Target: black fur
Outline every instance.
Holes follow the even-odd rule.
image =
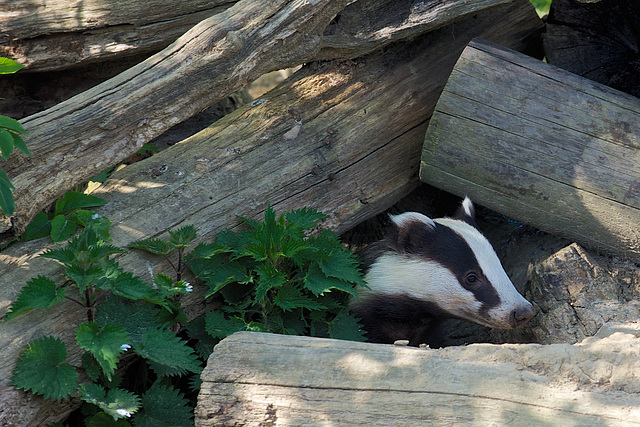
[[[488,310],[500,304],[500,297],[484,274],[472,250],[463,238],[450,228],[440,224],[434,227],[417,219],[412,221],[404,221],[401,227],[394,223],[390,225],[383,240],[368,247],[360,253],[365,271],[384,253],[389,252],[436,262],[454,273],[460,283],[452,283],[448,286],[464,286],[475,295],[475,299],[482,302],[480,315],[486,314]],[[444,319],[451,316],[443,311],[434,303],[413,298],[402,293],[390,295],[371,294],[353,305],[352,312],[361,319],[361,323],[367,332],[368,341],[383,343],[391,343],[399,339],[408,339],[411,346],[425,343],[433,347],[440,346],[441,336],[437,329]],[[461,207],[455,217],[476,227],[475,220]],[[475,281],[469,281],[470,274],[475,277]]]
[[[440,330],[440,325],[448,316],[434,304],[416,299],[406,295],[390,295],[376,294],[368,297],[363,301],[353,306],[351,312],[358,317],[366,333],[367,340],[371,342],[391,344],[397,340],[408,340],[410,345],[415,346],[426,344],[433,348],[438,348],[442,346],[444,335]]]

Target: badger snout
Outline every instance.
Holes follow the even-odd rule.
[[[527,324],[530,319],[534,317],[536,313],[535,310],[531,304],[519,306],[510,312],[510,316],[509,321],[512,328],[518,328],[523,326]]]

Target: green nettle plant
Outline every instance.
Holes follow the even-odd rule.
[[[316,234],[310,233],[326,216],[312,208],[286,212],[278,217],[271,207],[267,206],[262,222],[241,218],[248,226],[248,230],[237,232],[226,230],[217,235],[215,243],[198,245],[189,257],[189,267],[210,289],[206,297],[216,296],[222,300],[221,306],[204,317],[204,328],[214,339],[221,339],[237,331],[248,330],[344,339],[360,341],[364,340],[363,333],[357,319],[348,313],[348,297],[355,294],[356,286],[365,286],[355,255],[341,244],[336,234],[325,229]]]
[[[27,133],[20,123],[16,120],[0,114],[0,155],[3,160],[7,160],[16,148],[26,155],[30,157],[32,156],[21,136]],[[15,204],[13,194],[14,187],[4,170],[0,169],[0,209],[5,216],[11,216],[15,210]],[[8,58],[0,57],[0,74],[11,74],[16,72],[25,67],[24,66]]]
[[[82,367],[76,368],[66,362],[68,350],[60,339],[50,336],[45,336],[30,342],[18,362],[12,376],[12,384],[21,389],[55,400],[78,396],[95,409],[87,411],[87,425],[129,425],[129,417],[135,426],[191,425],[192,409],[182,393],[172,386],[170,380],[190,373],[199,374],[202,368],[197,356],[187,342],[177,336],[178,323],[185,318],[176,297],[191,291],[190,285],[183,281],[174,281],[166,275],[155,275],[152,287],[139,278],[122,270],[113,256],[122,253],[122,249],[106,243],[103,237],[104,219],[98,222],[98,232],[91,222],[62,248],[45,251],[41,256],[61,262],[67,282],[61,285],[44,276],[35,277],[22,289],[8,314],[8,321],[32,309],[47,309],[66,299],[76,304],[86,314],[86,321],[75,330],[75,344],[82,355]],[[149,385],[141,395],[120,386],[124,380],[119,368],[135,359],[134,355],[141,357],[146,367],[154,375],[146,375]],[[191,226],[176,231],[171,234],[179,240],[194,232]]]

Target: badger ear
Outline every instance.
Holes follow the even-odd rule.
[[[467,223],[473,227],[478,228],[475,219],[475,208],[469,197],[466,195],[460,206],[455,213],[454,218]]]
[[[436,228],[436,223],[430,218],[422,214],[415,212],[407,212],[397,215],[390,215],[391,223],[385,234],[385,240],[386,246],[400,253],[417,253],[421,251],[421,247],[429,240],[428,236],[432,235]]]

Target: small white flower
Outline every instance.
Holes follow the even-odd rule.
[[[132,346],[128,344],[124,344],[120,346],[120,350],[122,351],[126,351],[130,349],[131,347]]]
[[[185,291],[188,292],[192,292],[193,290],[193,288],[191,284],[189,283],[185,283]]]
[[[125,409],[121,408],[122,409],[117,409],[117,413],[122,416],[131,417],[131,413]]]
[[[91,217],[92,220],[95,220],[102,217],[100,214],[94,213]]]

